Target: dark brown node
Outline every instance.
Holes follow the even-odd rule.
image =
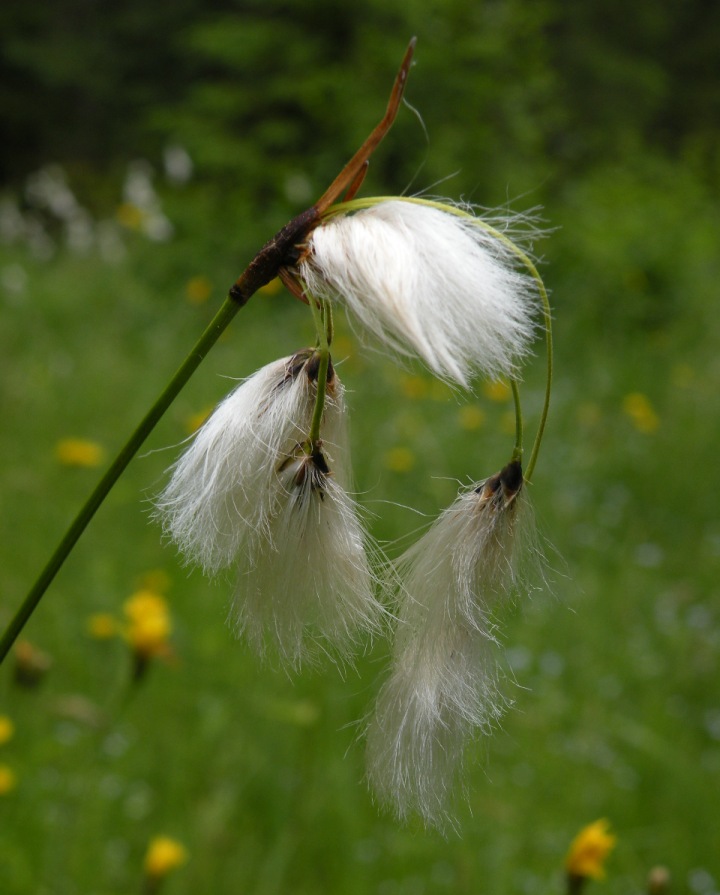
[[[513,496],[521,490],[524,481],[521,461],[516,459],[507,464],[499,473],[499,477],[502,484],[508,497]]]
[[[321,357],[319,352],[314,352],[305,365],[306,373],[311,382],[316,382],[318,378]],[[335,377],[334,367],[331,358],[329,358],[326,380],[326,385],[331,385]]]

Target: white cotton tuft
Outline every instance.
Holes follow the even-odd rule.
[[[310,294],[345,304],[361,325],[392,350],[402,354],[419,356],[435,374],[466,387],[475,372],[491,377],[514,377],[534,335],[536,312],[536,288],[532,276],[517,269],[517,257],[500,235],[473,218],[412,201],[386,200],[352,214],[333,216],[314,230],[298,271]]]
[[[188,559],[213,574],[234,562],[245,536],[244,528],[267,534],[277,480],[276,469],[283,459],[292,455],[297,444],[307,439],[314,409],[317,389],[313,374],[314,350],[306,349],[292,356],[268,364],[243,382],[221,402],[193,439],[190,446],[173,467],[171,481],[155,502],[166,530]],[[334,372],[328,384],[323,431],[324,445],[342,482],[347,473],[340,441],[344,441],[344,407],[342,386]]]
[[[367,771],[369,783],[380,802],[392,808],[403,819],[417,811],[427,823],[441,827],[451,820],[448,805],[460,771],[467,742],[478,732],[488,733],[503,713],[504,701],[499,692],[494,611],[518,586],[524,504],[519,464],[510,464],[503,472],[479,484],[471,492],[461,495],[396,565],[402,584],[390,677],[382,687],[367,732]]]
[[[213,573],[234,563],[239,574],[230,620],[238,636],[244,635],[261,655],[272,644],[283,662],[294,667],[312,657],[314,646],[347,660],[363,634],[379,633],[385,611],[374,594],[378,583],[368,561],[369,541],[363,530],[354,503],[345,489],[349,470],[342,384],[330,366],[321,431],[324,439],[309,452],[308,438],[316,401],[318,353],[309,348],[263,368],[236,388],[216,409],[173,468],[172,479],[157,501],[166,529],[188,558]]]
[[[269,643],[275,646],[282,661],[294,667],[312,657],[313,648],[332,652],[345,661],[357,647],[359,633],[379,633],[386,612],[375,596],[376,581],[368,560],[368,539],[360,523],[354,503],[326,467],[324,456],[300,456],[289,462],[279,473],[280,487],[276,490],[273,508],[265,536],[246,529],[241,552],[240,572],[230,620],[239,636],[244,635],[259,654],[264,654]]]

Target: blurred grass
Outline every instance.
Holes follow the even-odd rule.
[[[711,895],[720,880],[717,796],[720,779],[719,609],[720,531],[715,504],[718,488],[717,209],[690,172],[645,159],[568,183],[546,215],[560,229],[542,248],[556,316],[557,378],[551,419],[532,490],[541,533],[546,539],[552,587],[506,613],[507,696],[516,703],[495,736],[478,746],[467,772],[467,798],[458,802],[460,838],[404,827],[376,811],[364,786],[359,726],[385,669],[387,646],[379,643],[344,676],[330,665],[293,678],[257,662],[223,625],[232,583],[212,583],[182,565],[150,517],[150,496],[159,489],[191,415],[210,408],[238,378],[312,340],[310,316],[284,293],[255,297],[201,368],[100,511],[28,626],[27,637],[53,658],[52,669],[35,692],[14,687],[7,668],[0,678],[0,711],[14,719],[16,735],[0,752],[17,773],[18,787],[0,799],[0,860],[3,893],[139,892],[143,852],[152,836],[167,832],[188,847],[190,862],[167,881],[167,893],[325,893],[560,892],[564,852],[579,826],[605,815],[620,837],[603,890],[613,893],[638,891],[650,866],[665,863],[684,889]],[[163,196],[178,235],[160,246],[128,233],[126,256],[112,263],[63,250],[41,262],[20,245],[1,248],[0,271],[23,271],[21,288],[5,276],[0,335],[2,407],[0,489],[1,623],[6,622],[97,477],[97,470],[63,468],[55,458],[55,444],[68,436],[98,441],[111,457],[188,350],[248,257],[270,234],[248,225],[240,240],[208,214],[200,194]],[[458,484],[490,474],[505,461],[512,442],[503,401],[454,394],[418,369],[403,369],[363,349],[340,318],[336,357],[349,394],[357,486],[377,537],[396,551],[453,498]],[[168,574],[176,661],[157,665],[128,699],[129,658],[121,641],[95,642],[86,630],[92,612],[115,613],[150,569]],[[542,397],[542,345],[523,389],[530,438]],[[623,408],[628,394],[643,394],[658,420],[646,430]],[[208,304],[188,302],[186,290],[193,277],[207,278]]]

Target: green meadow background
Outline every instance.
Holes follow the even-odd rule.
[[[503,612],[505,695],[514,703],[497,732],[472,749],[456,811],[458,830],[445,837],[377,810],[363,782],[362,723],[386,671],[389,645],[376,642],[351,670],[324,663],[295,676],[257,660],[225,625],[233,577],[213,582],[185,566],[151,517],[152,503],[195,415],[207,412],[238,379],[313,340],[308,311],[282,290],[261,293],[241,312],[117,485],[51,587],[23,635],[53,664],[34,689],[17,685],[12,655],[0,671],[0,710],[16,731],[0,750],[14,782],[0,798],[0,892],[4,895],[104,895],[142,892],[142,859],[153,836],[170,835],[186,847],[189,860],[165,881],[163,892],[223,895],[421,895],[425,893],[562,893],[566,847],[581,826],[604,816],[619,838],[597,893],[641,893],[653,865],[669,867],[673,892],[715,895],[720,889],[720,525],[718,517],[720,195],[720,8],[699,2],[397,0],[143,3],[95,4],[82,0],[8,1],[0,13],[0,176],[0,624],[7,623],[102,469],[63,466],[55,450],[64,438],[100,444],[108,463],[218,308],[229,286],[268,237],[318,197],[380,117],[408,38],[418,35],[416,59],[397,124],[374,158],[362,194],[428,193],[541,216],[547,237],[535,245],[552,299],[557,352],[552,412],[531,492],[548,566],[548,585]],[[395,556],[470,482],[498,470],[511,450],[510,405],[498,389],[455,394],[424,373],[367,350],[339,313],[336,359],[348,392],[357,491],[375,536]],[[122,619],[122,604],[149,576],[161,584],[173,618],[171,659],[155,661],[133,688],[131,656],[123,640],[92,638],[88,619],[101,612]],[[543,398],[544,353],[539,341],[522,389],[529,439]]]

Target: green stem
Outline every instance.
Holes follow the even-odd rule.
[[[94,515],[118,479],[157,423],[231,321],[242,305],[230,297],[225,302],[155,403],[121,450],[71,524],[55,551],[11,621],[0,640],[0,663],[4,660],[15,641],[36,608],[41,599]]]
[[[323,301],[319,308],[313,296],[309,296],[309,305],[312,312],[318,338],[319,346],[318,351],[320,358],[317,380],[317,386],[316,401],[308,439],[310,453],[320,440],[320,431],[325,401],[330,355],[329,346],[332,335],[332,315],[328,303]]]
[[[531,274],[535,279],[542,304],[546,345],[546,379],[544,400],[537,432],[525,473],[526,480],[530,480],[534,470],[544,433],[549,411],[554,371],[552,317],[548,294],[543,282],[533,263],[527,258],[526,263]]]
[[[515,443],[511,460],[521,462],[523,454],[523,421],[518,382],[515,380],[511,380],[511,386],[514,404],[515,414]]]
[[[328,348],[332,345],[334,334],[334,326],[332,305],[329,301],[325,301],[323,304],[326,337]]]

